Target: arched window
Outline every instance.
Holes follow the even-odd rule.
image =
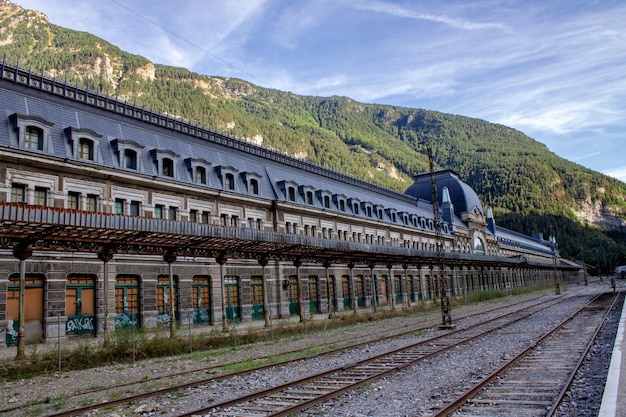
[[[27,126],[25,133],[25,147],[29,149],[43,150],[44,133],[43,129],[33,126]]]
[[[80,159],[94,161],[94,146],[93,141],[87,138],[80,137],[79,141],[78,150],[78,158]]]
[[[250,182],[251,193],[255,195],[258,195],[259,193],[259,183],[257,179],[251,179]]]
[[[201,184],[206,184],[206,168],[202,167],[203,166],[198,166],[196,169],[196,175],[195,182]]]
[[[484,255],[485,253],[485,246],[481,238],[477,237],[475,237],[474,240],[474,251],[476,254],[480,254]]]
[[[235,190],[235,179],[233,174],[231,173],[227,173],[225,176],[225,188],[228,190]]]
[[[174,177],[174,167],[173,162],[171,159],[167,158],[163,158],[162,161],[162,170],[161,172],[162,176],[169,177]]]

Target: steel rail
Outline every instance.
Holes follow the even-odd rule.
[[[305,409],[379,378],[383,377],[460,345],[473,341],[505,326],[522,320],[548,307],[536,308],[527,308],[460,329],[381,354],[333,369],[233,399],[220,402],[189,412],[181,413],[177,417],[189,417],[197,415],[236,416],[254,415],[259,416],[286,416]],[[248,403],[267,397],[249,413],[237,411],[232,413],[224,409],[243,404],[249,408]],[[302,386],[305,397],[298,397],[298,402],[294,404],[299,391],[292,388]],[[503,318],[518,315],[505,323],[501,323]],[[319,385],[306,385],[318,381]],[[464,333],[470,334],[465,337],[460,336]],[[549,307],[564,301],[560,300]],[[335,380],[330,378],[336,374]],[[480,326],[487,329],[479,330]],[[272,408],[272,402],[277,406]]]
[[[489,384],[502,375],[512,367],[520,362],[530,353],[569,323],[580,314],[588,309],[589,305],[599,299],[603,294],[599,294],[569,317],[565,319],[557,326],[546,333],[532,344],[489,375],[476,384],[457,398],[429,417],[443,417],[451,415],[479,393]],[[591,346],[597,335],[608,314],[615,304],[617,297],[616,297],[601,322],[595,331],[593,337],[586,347],[574,370],[570,375],[566,385],[560,392],[558,397],[551,403],[551,412],[545,416],[551,416],[564,395]],[[479,412],[478,409],[473,412]]]
[[[237,376],[243,376],[251,373],[289,364],[303,360],[334,354],[392,338],[402,337],[419,331],[430,329],[433,325],[411,327],[413,328],[396,333],[381,335],[375,338],[329,350],[325,352],[272,363],[245,370],[227,373],[209,378],[205,378],[187,383],[150,391],[145,393],[132,395],[91,405],[79,407],[46,415],[48,417],[54,417],[77,416],[96,409],[117,406],[142,399],[159,396],[184,389],[196,387],[215,381]],[[85,395],[138,385],[197,372],[205,372],[211,370],[223,368],[240,363],[240,360],[227,363],[218,364],[189,371],[178,372],[165,375],[145,381],[137,381],[113,385],[99,389],[95,389],[63,396],[67,399]],[[517,306],[530,300],[520,302],[458,317],[457,321]],[[1,409],[0,413],[24,409],[44,403],[43,399],[37,403],[31,403],[13,407]],[[295,349],[279,354],[284,355],[294,354],[307,349]],[[546,303],[542,301],[530,305],[526,308],[536,307]],[[270,357],[255,357],[250,359],[259,361]],[[332,342],[315,346],[330,346],[338,342]],[[363,339],[358,336],[351,339],[345,340],[341,342]],[[559,302],[565,301],[567,297],[560,301],[562,296],[555,299]],[[554,298],[548,301],[554,301]]]

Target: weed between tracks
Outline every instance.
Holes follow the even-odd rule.
[[[191,344],[194,353],[190,355],[191,359],[207,359],[216,354],[235,349],[234,340],[238,346],[261,341],[278,341],[285,338],[301,336],[303,332],[318,332],[337,327],[351,326],[355,324],[406,316],[425,315],[439,310],[439,301],[421,301],[409,307],[403,307],[399,303],[394,311],[385,307],[372,311],[361,311],[356,316],[350,311],[336,313],[332,319],[318,321],[308,320],[303,323],[279,323],[270,330],[266,328],[252,328],[234,333],[232,327],[226,332],[215,329],[206,332],[186,335],[184,329],[179,329],[172,338],[169,331],[149,332],[140,329],[133,331],[125,329],[115,331],[109,340],[104,342],[91,338],[73,348],[61,350],[61,371],[85,369],[118,363],[131,363],[135,360],[154,358],[167,358],[176,355],[189,354]],[[26,360],[5,359],[0,362],[0,377],[10,380],[26,378],[41,374],[57,372],[59,365],[59,355],[57,349],[46,349],[40,352],[35,348]],[[548,286],[507,289],[505,290],[488,290],[471,292],[467,296],[459,295],[450,298],[453,306],[483,302],[545,290]],[[229,370],[234,371],[288,359],[284,356],[268,358],[262,361],[250,361],[244,362]],[[301,356],[320,353],[333,347],[310,348],[296,355]]]

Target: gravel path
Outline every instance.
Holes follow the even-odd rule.
[[[151,399],[113,411],[105,410],[90,413],[91,416],[167,416],[233,397],[241,393],[254,391],[276,383],[292,380],[416,341],[438,333],[439,313],[435,311],[428,315],[398,318],[317,332],[312,332],[274,342],[266,342],[209,352],[143,361],[134,365],[116,365],[83,371],[66,372],[17,381],[3,381],[0,387],[0,395],[6,407],[48,397],[50,404],[38,408],[31,415],[50,413],[55,409],[77,407],[89,401],[103,400],[100,394],[89,400],[83,399],[76,405],[68,394],[89,388],[117,382],[147,380],[184,370],[190,371],[212,364],[222,364],[237,360],[242,361],[324,343],[339,343],[346,338],[367,334],[373,338],[380,331],[392,328],[404,329],[419,323],[433,326],[432,330],[406,337],[396,338],[345,353],[300,361],[295,364],[211,384],[172,394],[167,398]],[[559,321],[575,307],[575,302],[561,304],[548,314],[535,318],[532,325],[513,325],[499,332],[497,336],[478,341],[467,347],[455,349],[419,366],[415,366],[326,404],[322,404],[302,415],[355,416],[383,416],[426,415],[443,399],[442,393],[460,391],[479,376],[510,356],[535,335],[543,332],[553,322]],[[548,292],[543,295],[515,297],[495,303],[487,303],[455,308],[453,318],[527,300],[531,303],[538,298],[555,298],[554,294]],[[576,292],[597,292],[606,288],[591,284],[589,287],[575,286],[563,293],[570,295]],[[482,317],[456,320],[457,326],[466,326],[494,313],[484,313]],[[108,393],[109,398],[130,395],[131,389]],[[155,382],[149,387],[159,389],[165,382]],[[186,380],[184,376],[179,378],[170,378],[170,382]],[[7,411],[6,416],[25,415]]]

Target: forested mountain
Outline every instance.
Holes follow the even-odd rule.
[[[529,234],[537,232],[556,235],[562,255],[571,259],[582,259],[606,271],[612,269],[626,254],[626,240],[623,225],[626,218],[626,184],[559,157],[551,152],[542,144],[511,128],[477,119],[420,109],[360,103],[345,97],[322,97],[304,96],[260,87],[242,80],[194,73],[185,69],[155,64],[142,57],[128,53],[89,33],[72,31],[49,23],[47,17],[39,12],[26,10],[6,0],[0,0],[0,50],[6,62],[85,86],[148,108],[156,109],[257,143],[399,191],[404,191],[412,182],[412,175],[426,171],[428,164],[424,142],[431,144],[436,167],[454,169],[480,196],[485,206],[491,206],[498,224]]]

